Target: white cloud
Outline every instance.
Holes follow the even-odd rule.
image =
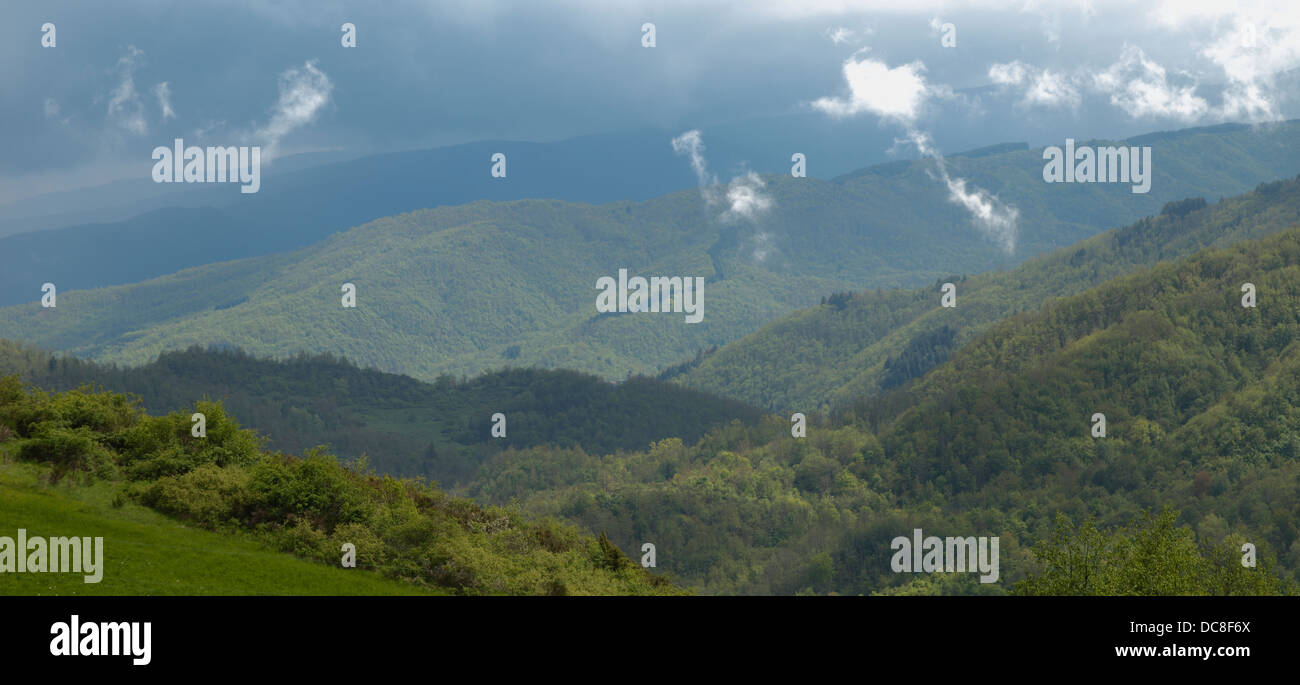
[[[991,66],[988,72],[989,78],[995,83],[1001,85],[1020,85],[1028,78],[1029,68],[1022,62],[1017,60],[1009,63],[996,63]]]
[[[1238,7],[1233,14],[1216,24],[1214,38],[1200,53],[1221,69],[1228,82],[1221,107],[1221,117],[1245,119],[1253,122],[1283,119],[1277,103],[1285,94],[1278,91],[1274,78],[1283,72],[1300,67],[1300,10],[1293,4],[1285,10],[1269,11],[1270,7]]]
[[[1019,104],[1028,107],[1066,107],[1075,110],[1081,103],[1082,97],[1073,77],[1067,74],[1039,68],[1017,60],[1007,63],[995,63],[988,69],[988,77],[996,84],[1009,87],[1023,87],[1023,94]]]
[[[706,160],[703,155],[704,147],[702,140],[702,135],[699,130],[693,129],[682,134],[672,140],[671,144],[675,153],[679,155],[686,154],[689,158],[693,170],[701,186],[716,184],[716,177],[712,177],[708,172]]]
[[[117,70],[121,80],[111,93],[107,109],[107,116],[109,121],[131,133],[143,135],[149,130],[144,117],[142,105],[134,84],[134,71],[143,63],[144,52],[132,45],[127,48],[127,53],[117,61]]]
[[[909,142],[913,143],[921,154],[934,160],[941,180],[949,192],[949,201],[962,207],[970,213],[978,229],[1008,253],[1015,251],[1018,211],[984,190],[969,185],[965,179],[952,177],[941,154],[933,146],[928,135],[916,128],[915,122],[926,100],[931,97],[952,97],[952,90],[948,87],[927,85],[924,77],[925,65],[919,61],[892,68],[880,61],[867,58],[859,60],[855,54],[844,63],[843,73],[850,92],[848,99],[822,98],[812,103],[814,107],[833,117],[842,117],[865,113],[874,114],[884,120],[900,124],[905,130]]]
[[[833,117],[844,117],[864,113],[871,113],[886,119],[892,119],[902,122],[910,122],[916,119],[927,96],[927,89],[923,73],[925,69],[924,64],[918,61],[892,68],[881,61],[865,57],[859,60],[856,53],[843,63],[842,70],[849,92],[846,98],[823,97],[811,103],[813,107]]]
[[[969,186],[965,178],[953,177],[948,172],[944,158],[933,146],[927,134],[910,128],[907,132],[909,141],[913,143],[921,154],[935,160],[940,179],[949,191],[949,201],[962,207],[970,213],[978,230],[1009,254],[1014,253],[1017,237],[1018,208],[1002,202],[999,198],[980,188]]]
[[[841,26],[826,30],[826,34],[833,44],[841,44],[850,42],[856,36],[854,31]]]
[[[1081,102],[1081,95],[1069,76],[1046,69],[1038,73],[1026,91],[1024,101],[1027,105],[1053,107],[1063,106],[1073,109],[1077,108]]]
[[[771,197],[762,192],[765,184],[759,175],[751,171],[739,175],[732,179],[721,196],[715,188],[719,182],[717,176],[709,172],[704,153],[705,148],[700,130],[692,129],[671,140],[674,153],[687,156],[699,183],[701,195],[708,207],[712,207],[725,198],[727,207],[718,218],[724,222],[730,223],[740,220],[755,221],[772,207],[774,203]]]
[[[1166,70],[1153,60],[1149,59],[1141,49],[1127,44],[1123,49],[1120,59],[1106,70],[1094,76],[1092,86],[1103,93],[1109,95],[1110,103],[1125,111],[1132,119],[1149,117],[1170,118],[1185,122],[1195,121],[1207,115],[1210,109],[1208,102],[1195,94],[1196,83],[1177,85],[1170,83]]]
[[[273,108],[270,121],[255,132],[254,136],[262,147],[264,161],[276,156],[281,139],[294,130],[313,121],[330,99],[333,85],[328,76],[317,68],[316,60],[306,62],[301,68],[290,68],[281,73],[279,80],[279,99]]]
[[[760,176],[752,170],[745,174],[738,176],[731,181],[726,192],[726,198],[729,204],[728,208],[721,217],[723,221],[728,222],[743,220],[754,221],[769,210],[773,204],[772,199],[761,191],[765,186]]]
[[[171,103],[170,87],[168,82],[160,82],[154,86],[153,92],[158,99],[162,118],[164,122],[167,120],[176,116]]]

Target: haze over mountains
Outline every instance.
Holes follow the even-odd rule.
[[[134,282],[192,266],[304,247],[331,234],[375,219],[416,210],[486,200],[543,198],[582,202],[641,201],[694,186],[698,181],[687,162],[674,153],[669,141],[682,131],[641,129],[548,142],[482,141],[439,148],[362,156],[339,151],[294,155],[265,165],[266,180],[257,195],[245,195],[223,184],[159,184],[150,179],[148,159],[141,159],[139,179],[35,197],[0,207],[0,305],[23,301],[13,289],[40,272],[74,290]],[[828,180],[884,162],[906,160],[915,154],[896,145],[897,132],[863,119],[831,119],[818,114],[804,113],[703,127],[706,157],[723,182],[742,173],[789,174],[793,152],[805,154],[808,176]],[[1108,128],[1095,122],[1085,129],[1057,124],[1049,129],[983,124],[967,117],[951,117],[940,124],[934,144],[953,152],[985,147],[991,142],[1031,140],[1059,145],[1066,135],[1145,131],[1138,123],[1118,121]],[[509,172],[505,180],[489,176],[490,156],[498,151],[507,154]],[[134,247],[149,244],[148,256]]]
[[[1041,149],[950,157],[948,169],[995,194],[1019,212],[1011,254],[977,230],[964,210],[948,201],[930,160],[889,164],[834,181],[778,175],[763,177],[757,193],[771,201],[767,210],[732,217],[726,206],[707,203],[698,190],[681,191],[646,201],[589,205],[550,200],[479,203],[414,212],[367,223],[299,250],[203,266],[130,285],[78,292],[77,282],[125,279],[171,267],[180,252],[197,262],[290,246],[330,233],[290,218],[314,197],[314,217],[334,202],[353,203],[332,190],[372,178],[348,163],[328,165],[334,185],[306,184],[295,190],[302,204],[266,197],[264,205],[247,204],[248,223],[232,222],[227,210],[162,210],[124,234],[90,228],[78,241],[45,232],[3,238],[6,292],[28,291],[25,304],[0,309],[0,333],[50,349],[110,362],[144,364],[164,351],[198,345],[234,346],[258,355],[285,356],[305,351],[341,354],[362,364],[431,380],[440,373],[473,374],[507,365],[576,369],[616,379],[631,373],[656,373],[703,350],[747,335],[778,316],[837,291],[918,286],[955,275],[1009,267],[1028,257],[1158,212],[1167,201],[1199,196],[1214,200],[1299,171],[1300,123],[1220,128],[1135,137],[1131,142],[1154,147],[1152,191],[1134,195],[1127,184],[1044,184]],[[704,322],[685,325],[680,314],[596,315],[594,284],[622,268],[634,274],[705,277]],[[178,238],[169,212],[202,217],[203,223],[186,223],[202,237]],[[58,308],[46,310],[34,301],[47,280],[59,286]],[[340,286],[354,282],[359,292],[357,309],[340,307]],[[526,175],[527,155],[511,162],[514,174]],[[416,185],[398,186],[382,197],[397,198]],[[162,249],[138,250],[139,240]]]

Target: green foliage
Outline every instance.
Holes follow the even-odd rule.
[[[692,446],[662,440],[647,450],[600,456],[541,448],[504,452],[488,462],[469,492],[482,501],[519,501],[527,511],[567,517],[625,547],[648,539],[659,545],[661,567],[711,593],[837,592],[841,594],[998,593],[1042,571],[1028,542],[1050,536],[1057,513],[1096,520],[1096,532],[1122,526],[1140,511],[1166,505],[1182,512],[1183,526],[1167,536],[1129,534],[1122,552],[1152,578],[1142,592],[1212,594],[1252,592],[1272,594],[1300,579],[1300,346],[1300,227],[1226,249],[1207,249],[1005,319],[976,337],[923,377],[879,396],[862,399],[831,421],[811,423],[806,439],[793,439],[785,417],[716,429]],[[1000,536],[1001,581],[990,587],[957,573],[952,579],[919,578],[889,570],[889,541],[918,527],[937,535]],[[1276,559],[1243,576],[1238,570],[1242,540],[1276,552]],[[1239,285],[1247,280],[1259,286],[1261,306],[1242,308]],[[1091,438],[1089,417],[1098,410],[1107,414],[1107,438]],[[1107,591],[1135,591],[1141,586],[1107,583]]]
[[[208,415],[207,438],[191,437],[189,411],[151,418],[120,394],[73,391],[55,394],[15,392],[13,379],[0,384],[0,423],[21,435],[13,449],[20,460],[38,463],[55,474],[86,470],[90,478],[112,479],[134,500],[178,520],[235,536],[254,536],[279,551],[337,567],[343,542],[357,545],[359,567],[427,590],[474,594],[588,594],[679,594],[681,590],[635,566],[604,538],[598,541],[549,520],[534,522],[514,511],[478,505],[446,494],[422,482],[384,477],[344,467],[322,449],[310,450],[300,457],[261,451],[253,434],[239,428],[217,403],[200,402],[195,408]],[[105,506],[117,510],[126,504],[120,489]],[[23,519],[27,526],[45,525],[39,520]],[[113,468],[92,468],[102,463]]]
[[[1016,595],[1086,595],[1090,596],[1153,595],[1270,595],[1295,593],[1294,583],[1285,583],[1272,573],[1267,562],[1252,568],[1241,565],[1241,554],[1226,545],[1199,547],[1190,528],[1176,526],[1177,512],[1166,509],[1157,514],[1147,512],[1128,525],[1108,533],[1099,532],[1092,519],[1087,519],[1077,528],[1062,514],[1058,514],[1051,535],[1034,546],[1035,560],[1044,567],[1042,573],[1022,580],[1016,587]]]
[[[398,475],[423,476],[451,485],[472,478],[479,464],[500,450],[547,444],[599,452],[638,448],[661,437],[665,425],[685,440],[696,441],[710,428],[737,419],[751,424],[761,412],[744,404],[638,376],[616,384],[577,372],[516,369],[497,371],[461,383],[445,376],[433,384],[357,366],[333,355],[301,355],[282,361],[255,358],[240,351],[194,348],[165,354],[142,368],[120,368],[52,354],[0,339],[0,373],[16,373],[25,381],[53,390],[94,386],[139,396],[144,410],[161,413],[192,409],[206,414],[208,438],[201,441],[191,440],[189,415],[146,419],[130,436],[140,453],[128,455],[129,473],[148,478],[184,472],[206,462],[244,463],[259,446],[228,418],[227,411],[245,419],[266,437],[266,448],[297,454],[323,444],[348,461],[366,457],[377,470]],[[491,438],[489,417],[498,411],[508,415],[507,437]],[[21,392],[22,384],[12,379],[0,394]],[[197,396],[216,400],[193,403]]]
[[[1209,246],[1221,247],[1278,233],[1300,221],[1300,180],[1289,179],[1207,207],[1199,198],[1170,203],[1164,212],[1030,260],[1011,270],[990,271],[965,278],[948,277],[916,290],[863,291],[851,297],[793,313],[664,377],[695,387],[773,410],[810,412],[821,408],[839,409],[857,398],[903,385],[946,360],[950,354],[1001,319],[1044,306],[1054,298],[1070,296],[1160,262],[1185,257]],[[957,308],[940,308],[939,285],[946,280],[957,284]]]

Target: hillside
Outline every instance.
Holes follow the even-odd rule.
[[[398,595],[440,593],[435,589],[423,589],[379,576],[373,572],[317,564],[287,554],[247,534],[222,534],[188,526],[131,501],[113,505],[116,489],[109,483],[73,486],[48,484],[47,470],[32,464],[0,462],[0,517],[10,529],[0,534],[12,538],[20,526],[31,536],[61,536],[104,537],[105,563],[99,583],[85,583],[83,574],[0,573],[0,595],[269,595]]]
[[[742,400],[772,410],[813,412],[898,386],[926,372],[998,320],[1020,311],[1036,309],[1050,299],[1072,295],[1121,275],[1212,246],[1221,247],[1269,235],[1300,222],[1300,182],[1299,178],[1260,185],[1255,191],[1207,206],[1198,198],[1168,204],[1158,214],[1031,260],[1013,269],[947,278],[914,290],[863,291],[824,298],[823,304],[796,312],[718,350],[670,370],[660,377]],[[940,284],[946,280],[957,284],[957,307],[940,307]]]
[[[218,403],[198,402],[192,409],[206,416],[206,433],[192,431],[190,411],[154,417],[144,414],[123,395],[72,391],[54,395],[26,391],[15,377],[0,378],[0,488],[5,522],[15,528],[67,535],[104,534],[106,586],[84,591],[282,593],[296,576],[309,583],[301,592],[340,593],[390,593],[417,590],[459,594],[680,594],[664,577],[648,574],[602,536],[597,539],[552,521],[527,520],[515,511],[479,506],[416,481],[395,479],[343,467],[323,450],[311,450],[299,457],[264,451],[253,434],[240,428]],[[72,590],[68,580],[39,576],[4,580],[4,590],[25,593]],[[343,590],[342,545],[356,546],[355,586]],[[268,563],[219,579],[212,575],[233,562],[214,560],[223,551],[235,562]],[[176,522],[215,533],[182,533]],[[211,566],[176,572],[179,566],[206,562]],[[147,515],[133,501],[171,519]],[[194,549],[206,541],[214,544],[207,552]],[[106,503],[113,511],[96,517]]]
[[[1112,529],[1133,523],[1144,512],[1168,507],[1176,513],[1163,529],[1202,556],[1211,576],[1182,587],[1191,594],[1293,592],[1300,572],[1300,265],[1300,226],[1277,234],[1159,264],[1001,320],[915,382],[854,404],[833,423],[812,423],[805,439],[791,438],[789,421],[774,416],[755,428],[734,426],[716,430],[696,445],[665,439],[649,450],[598,457],[540,448],[496,456],[471,491],[480,501],[518,501],[534,513],[562,516],[589,529],[605,530],[616,543],[653,539],[664,568],[712,593],[1001,593],[1027,580],[1026,593],[1054,586],[1044,543],[1058,530]],[[1001,581],[987,586],[962,573],[915,579],[890,572],[890,540],[916,528],[942,535],[995,535],[1001,538]],[[1258,547],[1259,567],[1242,568],[1240,548],[1246,541]],[[1258,308],[1241,307],[1241,285],[1247,281],[1258,286]],[[1091,437],[1092,415],[1105,414],[1106,436]]]
[[[798,307],[813,305],[823,293],[850,289],[916,286],[953,274],[992,270],[1160,210],[1166,202],[1186,197],[1237,194],[1263,180],[1296,173],[1300,122],[1251,130],[1211,130],[1147,141],[1157,149],[1152,191],[1141,196],[1118,184],[1042,184],[1042,150],[1018,150],[951,159],[948,168],[1021,210],[1017,248],[1010,256],[975,230],[962,210],[947,201],[927,162],[893,165],[838,182],[771,176],[764,179],[774,207],[754,222],[724,220],[721,206],[707,206],[697,191],[685,191],[638,203],[588,205],[538,200],[442,207],[373,221],[297,251],[202,266],[136,284],[86,291],[61,286],[57,309],[43,310],[36,301],[48,276],[24,275],[29,303],[0,309],[0,336],[102,361],[143,365],[162,352],[195,344],[239,347],[257,355],[283,357],[302,351],[335,353],[364,364],[429,380],[443,373],[474,375],[509,361],[516,365],[577,369],[610,378],[653,373],[709,347],[725,344]],[[687,325],[681,315],[596,315],[594,284],[624,267],[639,275],[700,276],[707,281],[703,322]],[[99,242],[74,243],[46,236],[41,243],[88,251],[109,265],[116,237],[104,232]],[[185,249],[216,252],[245,238],[217,225]],[[344,281],[358,286],[358,308],[342,309],[338,294]],[[276,230],[256,228],[258,244],[278,240]],[[74,262],[52,256],[39,262],[71,269]],[[164,259],[160,254],[134,247],[142,259]],[[154,241],[178,240],[160,226]]]
[[[577,372],[528,369],[503,370],[466,380],[442,376],[434,384],[363,368],[334,357],[299,355],[284,361],[259,359],[238,351],[192,349],[167,353],[143,367],[105,367],[75,358],[57,358],[43,351],[0,340],[0,376],[15,374],[24,381],[47,390],[68,390],[88,385],[141,397],[143,409],[157,414],[184,410],[200,400],[221,402],[225,409],[265,437],[269,448],[295,454],[323,444],[346,461],[366,456],[371,466],[383,473],[431,478],[449,487],[474,474],[481,462],[500,450],[547,444],[599,453],[641,448],[670,434],[695,441],[709,429],[736,420],[753,424],[762,413],[744,404],[639,376],[617,384]],[[502,412],[507,418],[505,437],[491,436],[491,416]]]

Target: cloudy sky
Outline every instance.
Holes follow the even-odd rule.
[[[1145,3],[1031,0],[967,2],[839,0],[483,0],[356,2],[322,0],[46,2],[6,4],[0,12],[0,143],[0,201],[149,173],[151,149],[179,137],[197,144],[260,144],[270,156],[310,150],[385,151],[495,138],[541,141],[645,126],[684,131],[716,123],[800,112],[878,120],[923,150],[939,112],[981,116],[984,98],[1004,98],[1025,121],[1081,121],[1105,115],[1153,131],[1229,121],[1258,122],[1298,117],[1294,70],[1300,67],[1300,6],[1292,0],[1248,2],[1181,0]],[[340,46],[340,24],[357,25],[357,48]],[[643,23],[656,25],[656,48],[641,47]],[[56,47],[42,48],[42,24],[55,24]],[[941,46],[945,23],[956,27],[956,48]]]

